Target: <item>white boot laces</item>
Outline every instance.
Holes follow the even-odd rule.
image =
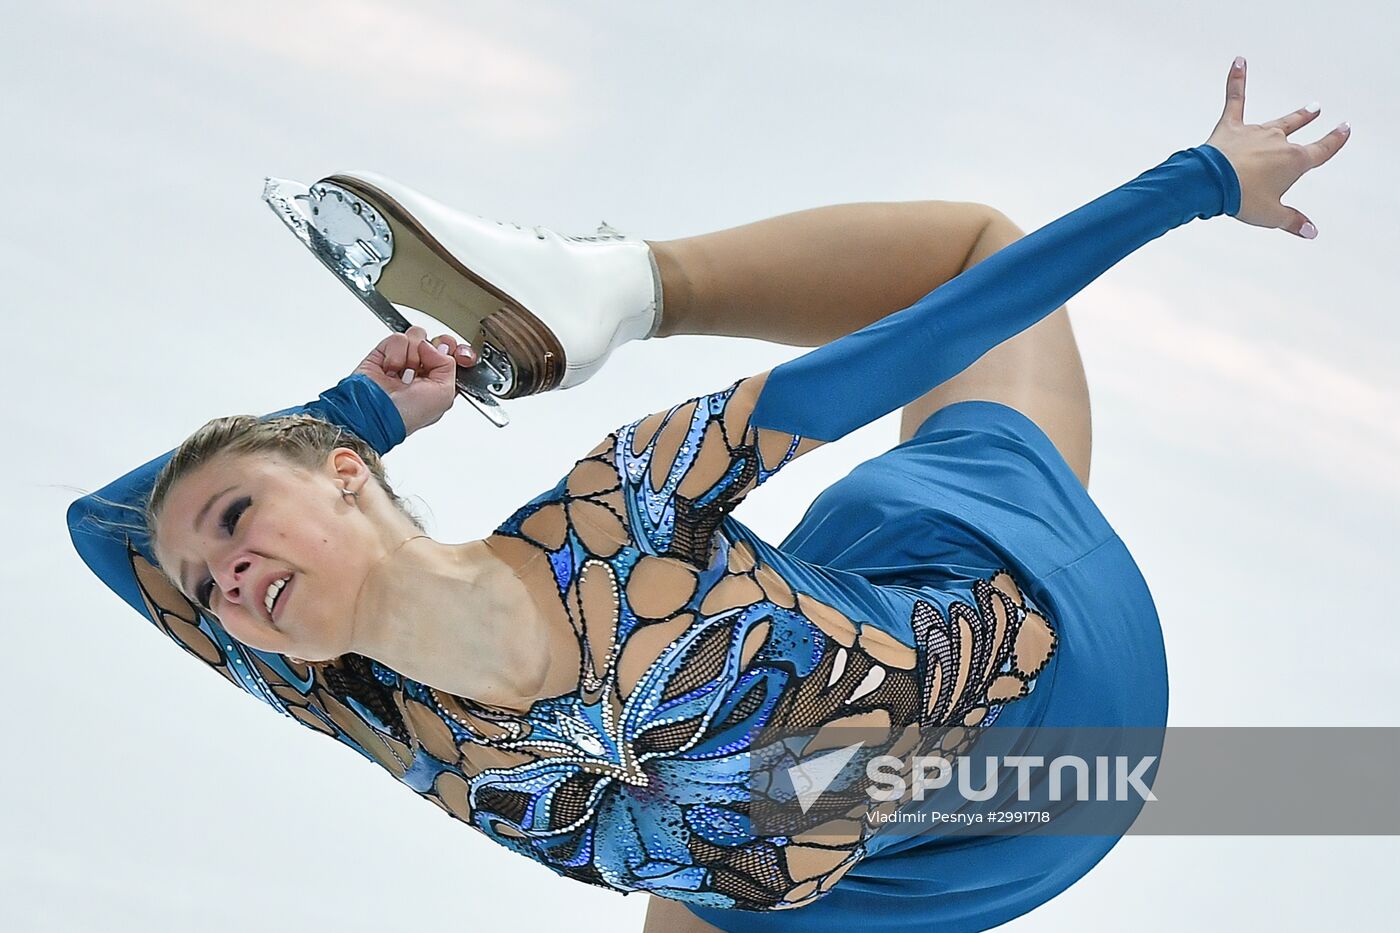
[[[546,233],[547,229],[539,225],[534,225],[531,227],[537,239],[543,240],[547,238]],[[508,225],[523,232],[526,228],[518,223],[506,221],[497,220],[496,223],[502,226]]]
[[[603,221],[594,235],[584,235],[554,234],[566,240],[578,242],[594,242],[608,240],[621,240],[626,239],[626,235]],[[544,240],[552,231],[541,225],[533,225],[529,228],[534,232],[537,239]],[[509,225],[522,232],[527,229],[519,223],[496,220],[497,225],[505,226]]]
[[[588,241],[592,242],[608,240],[619,240],[626,239],[626,235],[602,221],[594,235],[572,235],[565,238],[575,241]]]

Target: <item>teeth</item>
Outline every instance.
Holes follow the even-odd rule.
[[[265,599],[265,606],[270,617],[277,598],[287,582],[291,578],[287,577],[276,581],[269,585]]]

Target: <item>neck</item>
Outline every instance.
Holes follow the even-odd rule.
[[[482,540],[450,545],[416,534],[393,546],[367,575],[355,602],[352,651],[378,660],[414,680],[459,696],[507,709],[528,708],[532,686],[538,684],[545,661],[536,638],[522,637],[536,614],[528,599],[522,599],[518,580]]]

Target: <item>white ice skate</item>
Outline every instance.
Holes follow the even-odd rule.
[[[411,324],[393,305],[412,307],[427,314],[476,347],[481,362],[458,371],[458,392],[499,427],[509,422],[498,401],[574,386],[591,377],[620,343],[652,336],[661,321],[660,275],[648,244],[602,224],[593,236],[568,236],[541,226],[525,227],[455,210],[385,176],[358,171],[327,176],[312,185],[268,177],[262,197],[299,239],[390,328],[403,333]]]

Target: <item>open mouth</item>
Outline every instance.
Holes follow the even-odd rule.
[[[264,605],[270,620],[277,621],[283,601],[283,597],[291,581],[293,574],[289,574],[274,581],[268,586],[265,594]]]

